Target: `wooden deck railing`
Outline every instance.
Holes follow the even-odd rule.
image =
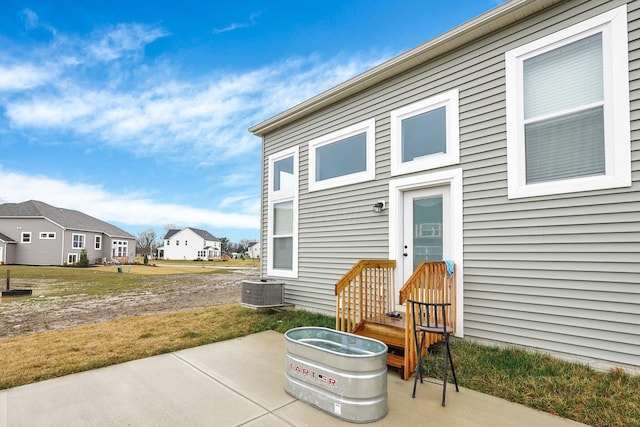
[[[417,362],[413,331],[413,322],[411,316],[411,307],[408,300],[414,300],[424,302],[450,302],[451,304],[447,312],[447,322],[455,331],[456,327],[455,282],[455,267],[453,274],[448,274],[446,263],[442,261],[433,261],[429,262],[422,262],[403,286],[400,292],[400,303],[406,305],[406,318],[405,350],[406,366],[413,370]],[[437,335],[429,334],[426,345],[427,347],[442,338]]]
[[[396,260],[360,260],[335,284],[335,293],[337,297],[336,310],[336,330],[350,332],[364,319],[379,316],[393,310],[394,271],[396,264]]]

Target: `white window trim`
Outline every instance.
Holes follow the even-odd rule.
[[[95,235],[94,238],[94,249],[97,250],[101,250],[102,246],[102,236],[98,235]]]
[[[79,257],[78,253],[68,253],[67,256],[67,263],[72,265],[77,263],[79,259]],[[74,260],[72,261],[71,259],[73,256]]]
[[[86,247],[86,235],[81,233],[72,233],[71,245],[73,249],[82,249]],[[75,246],[75,236],[82,236],[82,245],[80,246]]]
[[[56,233],[54,232],[40,232],[39,235],[39,239],[44,240],[51,240],[56,238]],[[50,236],[51,235],[53,236]]]
[[[30,232],[21,232],[21,236],[20,241],[21,244],[31,244],[32,242],[32,233]],[[25,236],[28,236],[29,239],[30,240],[25,242],[24,239]]]
[[[297,146],[282,151],[270,156],[268,160],[268,184],[267,243],[267,275],[270,276],[290,278],[298,278],[298,208],[299,186],[299,147]],[[293,230],[292,243],[292,270],[277,269],[273,268],[273,256],[274,252],[273,241],[273,218],[274,220],[273,208],[273,204],[288,201],[293,201],[293,222],[292,226]],[[293,188],[277,191],[273,191],[273,177],[274,163],[288,157],[293,157]]]
[[[128,247],[128,241],[124,240],[113,240],[112,243],[112,256],[121,257],[125,257],[129,256]]]
[[[628,59],[627,7],[625,5],[505,53],[506,82],[507,152],[508,178],[508,195],[509,199],[613,188],[627,187],[631,185],[630,119]],[[527,185],[525,176],[524,127],[522,64],[524,60],[599,32],[603,35],[603,47],[605,107],[604,111],[605,139],[605,174],[600,176],[575,178]]]
[[[460,163],[459,138],[459,89],[454,89],[390,112],[391,150],[391,175],[394,176],[432,169]],[[402,120],[437,109],[445,106],[446,112],[446,153],[439,153],[427,156],[407,162],[402,162]]]
[[[365,121],[331,133],[312,140],[308,144],[309,161],[308,184],[308,191],[312,192],[347,185],[368,181],[375,179],[375,119],[370,119]],[[365,132],[366,144],[366,167],[365,171],[350,174],[324,180],[316,181],[316,152],[317,148],[357,135]]]

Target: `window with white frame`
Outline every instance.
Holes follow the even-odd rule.
[[[44,240],[51,239],[55,239],[56,237],[56,233],[54,232],[40,232],[39,237],[39,238]]]
[[[390,117],[391,145],[391,175],[397,175],[427,170],[459,163],[459,91],[455,89],[414,103],[391,112]]]
[[[375,119],[370,119],[310,141],[308,145],[309,153],[309,166],[308,183],[309,191],[314,191],[371,180],[375,179]]]
[[[22,232],[21,235],[21,243],[27,243],[27,244],[31,243],[31,232]]]
[[[96,250],[100,250],[101,248],[102,238],[100,235],[96,235],[94,241],[94,249]]]
[[[627,6],[622,6],[506,53],[507,147],[509,197],[514,198],[631,186],[629,89],[627,27]]]
[[[76,253],[70,253],[68,254],[67,263],[72,265],[77,263],[78,259],[78,254]]]
[[[298,167],[299,150],[297,146],[268,157],[268,176],[268,243],[267,248],[268,254],[267,275],[296,278],[298,273],[297,261],[298,257]]]
[[[112,256],[117,257],[124,257],[128,256],[128,242],[126,241],[114,240],[112,243]]]
[[[73,233],[72,236],[72,248],[76,249],[80,249],[85,247],[85,235],[83,234],[79,234]]]

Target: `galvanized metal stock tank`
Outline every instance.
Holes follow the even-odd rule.
[[[285,333],[286,354],[285,367],[285,391],[291,396],[308,403],[336,417],[347,421],[363,423],[376,421],[386,416],[388,411],[387,388],[387,346],[380,341],[326,328],[314,327],[293,328]]]

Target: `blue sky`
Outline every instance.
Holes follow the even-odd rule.
[[[161,238],[166,224],[197,227],[234,242],[259,238],[261,140],[248,132],[248,128],[503,3],[499,0],[441,0],[271,1],[120,1],[69,0],[27,1],[3,0],[0,4],[0,203],[39,200],[62,208],[75,209],[114,224],[135,235],[152,227]]]

